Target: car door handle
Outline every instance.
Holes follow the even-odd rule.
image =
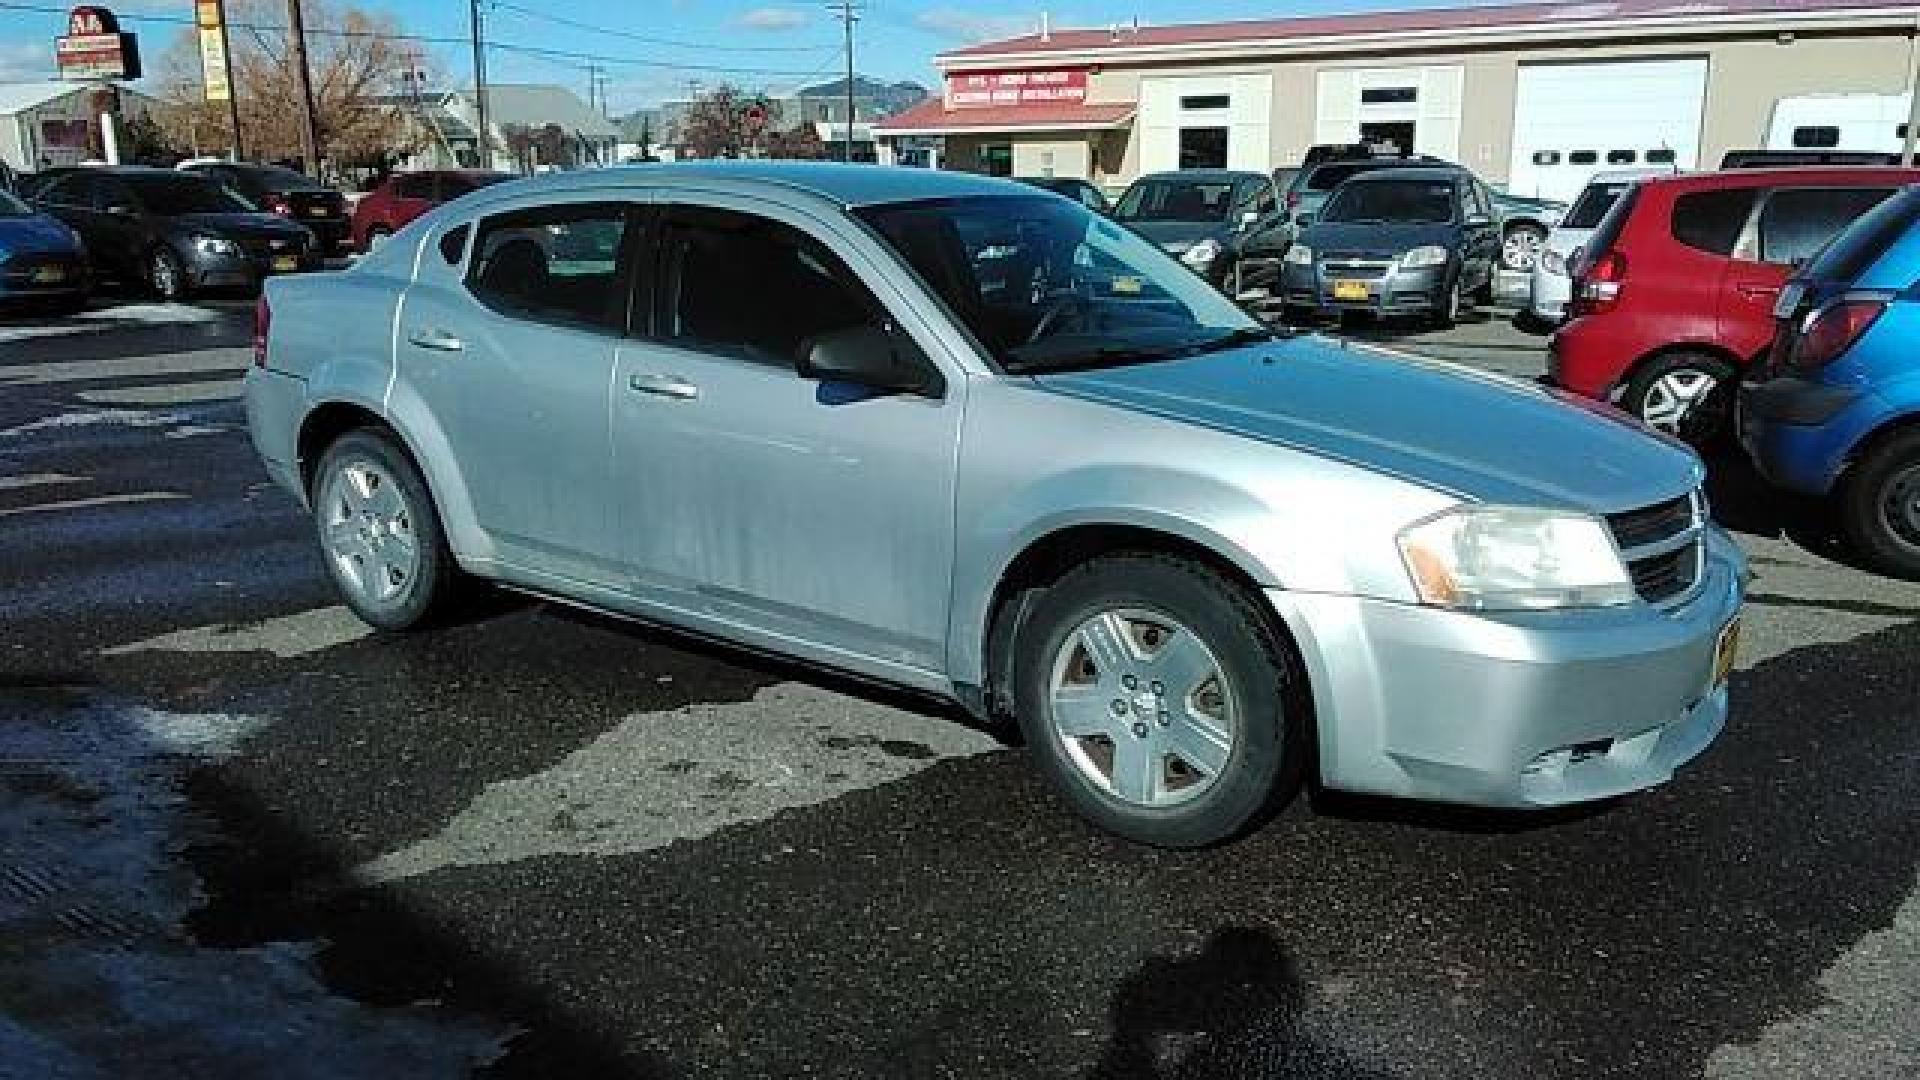
[[[413,345],[426,349],[444,352],[458,352],[463,350],[464,346],[460,338],[443,330],[410,332],[407,340]]]
[[[698,398],[699,390],[697,386],[677,376],[668,375],[634,374],[628,380],[628,388],[634,392],[678,400],[692,400]]]
[[[1777,297],[1781,291],[1782,286],[1761,284],[1741,284],[1736,286],[1738,292],[1743,296],[1754,299],[1771,298]]]

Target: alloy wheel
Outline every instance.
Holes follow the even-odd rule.
[[[1898,472],[1886,485],[1881,509],[1891,533],[1905,544],[1920,550],[1920,463]]]
[[[1529,228],[1516,228],[1509,231],[1502,240],[1502,264],[1510,270],[1530,272],[1537,263],[1545,243],[1545,236],[1536,230]]]
[[[164,249],[157,249],[152,257],[150,268],[150,281],[154,291],[162,300],[171,301],[177,298],[181,291],[180,269],[175,259]]]
[[[395,603],[420,573],[421,553],[410,508],[396,481],[385,469],[370,460],[357,458],[342,462],[324,490],[321,507],[323,544],[342,584],[367,604],[382,608]]]
[[[1719,380],[1710,373],[1692,368],[1677,368],[1662,375],[1649,384],[1640,406],[1640,417],[1649,427],[1678,437],[1684,434],[1690,420],[1702,411],[1704,405],[1719,388]]]
[[[1207,792],[1226,770],[1239,736],[1240,714],[1231,687],[1213,650],[1195,632],[1162,613],[1123,607],[1098,612],[1066,635],[1053,660],[1049,685],[1050,725],[1073,766],[1095,789],[1134,807],[1158,808],[1183,804]]]

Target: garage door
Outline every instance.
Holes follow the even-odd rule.
[[[1594,172],[1606,169],[1671,166],[1684,169],[1696,167],[1707,75],[1705,57],[1638,61],[1525,65],[1519,68],[1514,127],[1514,146],[1507,187],[1516,194],[1571,200]]]

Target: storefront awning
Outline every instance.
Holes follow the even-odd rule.
[[[936,97],[907,111],[881,121],[874,126],[880,137],[1042,132],[1053,131],[1095,131],[1115,129],[1129,125],[1138,109],[1135,103],[1086,104],[1078,102],[1041,105],[1028,104],[952,109],[947,108],[943,99]]]

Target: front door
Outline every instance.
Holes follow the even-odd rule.
[[[954,475],[964,385],[950,380],[942,396],[876,395],[846,385],[801,379],[795,365],[810,338],[863,325],[894,329],[890,313],[834,250],[848,250],[844,238],[822,243],[821,224],[786,211],[716,198],[710,206],[676,205],[664,211],[648,336],[623,348],[615,381],[614,464],[633,587],[642,598],[718,623],[813,645],[828,651],[937,673],[944,665],[954,522]]]
[[[477,554],[550,575],[603,584],[618,583],[620,564],[609,474],[608,390],[624,326],[627,300],[626,264],[634,257],[627,236],[641,213],[627,202],[556,202],[495,213],[467,226],[448,225],[430,239],[415,282],[405,295],[396,347],[399,385],[418,395],[437,423],[467,483],[474,515],[493,550]]]

